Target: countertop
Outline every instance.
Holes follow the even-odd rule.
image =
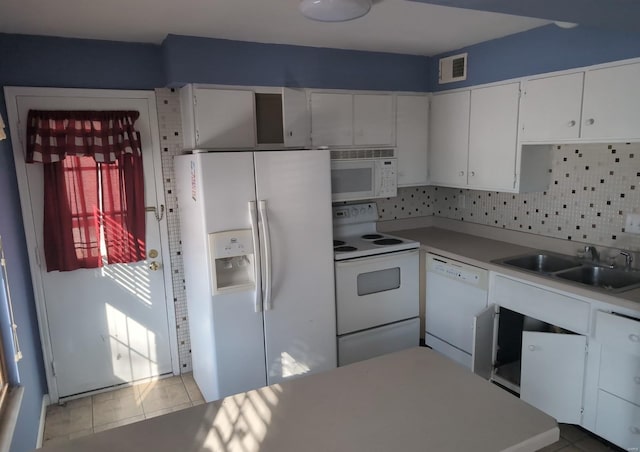
[[[593,289],[557,279],[553,279],[515,268],[492,263],[492,261],[518,255],[533,253],[540,250],[515,244],[435,227],[425,227],[416,229],[394,230],[393,235],[419,241],[424,250],[450,258],[460,260],[476,266],[508,275],[595,300],[604,302],[640,312],[640,289],[636,289],[618,293],[611,293],[601,289]]]
[[[554,419],[429,349],[416,347],[336,369],[225,398],[220,400],[60,444],[44,447],[41,452],[89,452],[168,451],[316,452],[435,451],[443,452],[476,451],[534,451],[553,443],[559,439],[559,430]]]

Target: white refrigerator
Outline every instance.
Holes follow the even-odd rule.
[[[336,367],[335,308],[330,173],[329,155],[327,150],[299,151],[217,152],[196,152],[175,158],[176,178],[194,378],[207,401]]]

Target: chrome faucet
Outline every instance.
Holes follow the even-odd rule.
[[[591,259],[593,263],[599,264],[600,260],[600,256],[595,246],[591,245],[587,245],[584,249],[585,254],[589,254],[591,255]]]
[[[630,252],[624,251],[620,251],[619,254],[625,257],[625,270],[628,271],[632,270],[633,256]]]

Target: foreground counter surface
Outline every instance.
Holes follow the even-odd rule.
[[[559,440],[559,430],[554,419],[427,348],[416,347],[333,370],[240,394],[220,400],[41,449],[45,452],[63,451],[118,452],[137,451],[228,451],[259,452],[404,451],[535,451]]]

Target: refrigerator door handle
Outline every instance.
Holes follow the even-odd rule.
[[[249,201],[248,204],[250,216],[254,253],[254,264],[255,294],[255,302],[254,306],[255,312],[262,312],[262,300],[261,277],[261,265],[260,244],[258,232],[258,226],[256,202],[254,201]]]
[[[264,246],[264,288],[265,286],[264,295],[264,311],[272,309],[271,292],[272,294],[272,267],[270,235],[266,201],[260,200],[258,203],[258,209],[260,216],[260,223],[262,227],[262,234]]]

